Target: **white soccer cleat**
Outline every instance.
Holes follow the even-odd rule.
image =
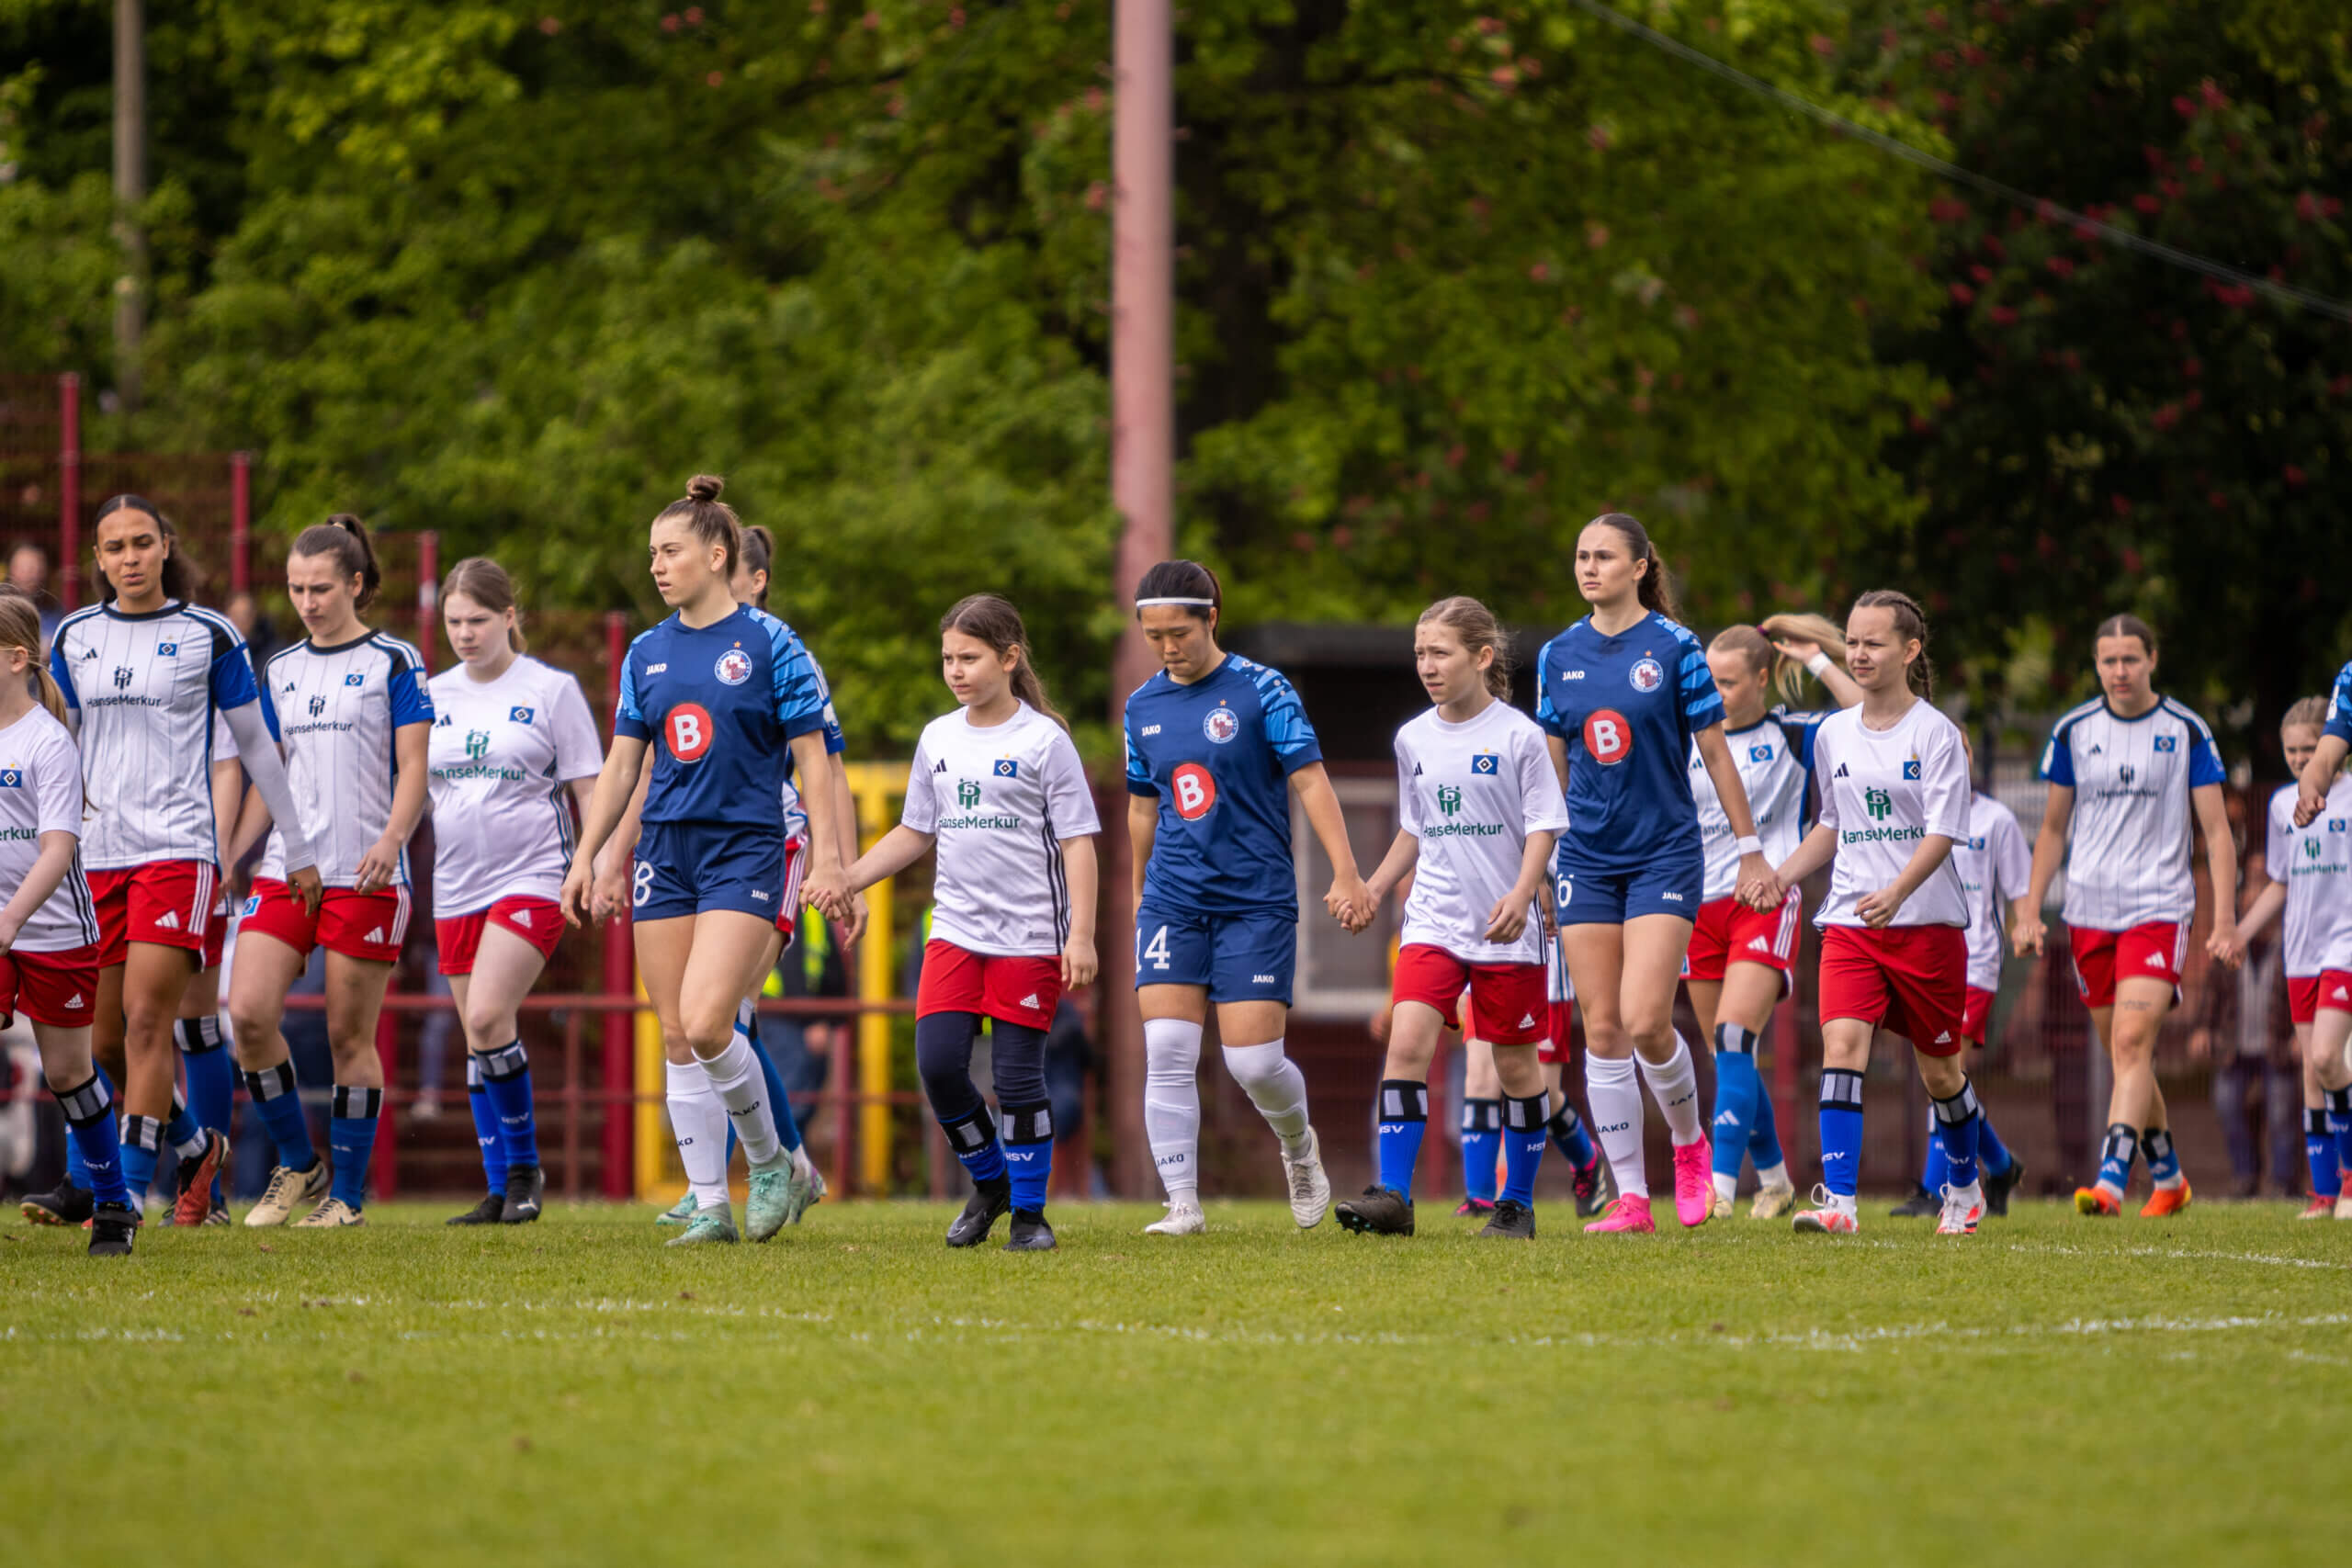
[[[1196,1197],[1187,1196],[1169,1201],[1165,1216],[1159,1221],[1145,1227],[1143,1234],[1173,1236],[1202,1235],[1205,1229],[1204,1216]]]
[[[1857,1208],[1853,1198],[1842,1198],[1829,1192],[1826,1186],[1816,1184],[1811,1199],[1817,1207],[1797,1213],[1792,1219],[1792,1229],[1799,1233],[1834,1234],[1851,1235],[1859,1230]]]
[[[342,1228],[365,1224],[365,1217],[362,1212],[352,1208],[338,1198],[330,1196],[307,1215],[291,1223],[291,1228]]]
[[[325,1159],[317,1159],[308,1171],[297,1172],[280,1164],[273,1168],[265,1194],[247,1213],[243,1222],[246,1226],[263,1228],[286,1224],[297,1209],[323,1199],[330,1190],[331,1177]]]
[[[1760,1188],[1754,1198],[1749,1216],[1756,1220],[1770,1220],[1778,1218],[1789,1213],[1795,1203],[1795,1191],[1792,1184],[1784,1183]]]
[[[1941,1207],[1936,1233],[1940,1235],[1972,1235],[1976,1234],[1984,1212],[1984,1203],[1980,1183],[1973,1182],[1963,1189],[1947,1185],[1941,1189]]]
[[[1726,1220],[1734,1215],[1734,1200],[1717,1190],[1711,1195],[1709,1220]]]
[[[2334,1218],[2340,1221],[2352,1219],[2352,1192],[2339,1194],[2334,1208]]]
[[[1311,1126],[1307,1132],[1305,1152],[1295,1160],[1286,1152],[1283,1156],[1291,1207],[1295,1221],[1301,1229],[1312,1228],[1324,1218],[1331,1204],[1331,1187],[1319,1157],[1319,1142]]]

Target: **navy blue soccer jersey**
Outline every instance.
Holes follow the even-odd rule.
[[[1560,840],[1556,862],[1563,872],[1620,872],[1639,869],[1665,852],[1697,853],[1702,846],[1697,807],[1685,766],[1695,734],[1723,723],[1724,707],[1697,637],[1682,626],[1654,612],[1617,636],[1602,636],[1586,617],[1549,640],[1539,654],[1537,721],[1566,744],[1568,758],[1567,803],[1572,826]]]
[[[2347,662],[2339,671],[2335,682],[2329,704],[2329,710],[2324,729],[2324,735],[2337,737],[2352,743],[2352,662]]]
[[[1126,783],[1130,794],[1159,799],[1159,821],[1144,886],[1146,902],[1180,910],[1221,913],[1276,913],[1296,918],[1287,779],[1294,771],[1322,760],[1318,741],[1296,693],[1279,671],[1229,653],[1214,671],[1192,684],[1179,684],[1161,671],[1129,696],[1125,709]]]
[[[709,626],[689,628],[674,615],[634,639],[624,664],[616,734],[653,742],[656,754],[643,819],[647,824],[697,823],[783,827],[782,795],[790,739],[826,728],[831,702],[821,674],[794,630],[763,611],[741,607]]]

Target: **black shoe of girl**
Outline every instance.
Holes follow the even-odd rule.
[[[1003,1250],[1016,1252],[1054,1250],[1057,1247],[1057,1242],[1054,1233],[1041,1212],[1016,1211],[1012,1213],[1010,1238]]]
[[[1998,1175],[1988,1175],[1982,1179],[1987,1215],[1994,1217],[2007,1217],[2011,1195],[2023,1180],[2026,1169],[2022,1161],[2012,1153],[2010,1166]]]
[[[130,1257],[133,1249],[133,1241],[141,1220],[137,1208],[124,1204],[106,1203],[94,1205],[90,1224],[91,1227],[88,1255],[94,1258]]]
[[[1903,1202],[1888,1210],[1890,1217],[1907,1218],[1937,1218],[1941,1213],[1941,1201],[1939,1196],[1929,1192],[1923,1184],[1917,1188]]]
[[[1478,1234],[1482,1237],[1532,1240],[1536,1233],[1532,1208],[1512,1200],[1499,1200],[1488,1223]]]
[[[93,1218],[94,1197],[91,1191],[80,1188],[68,1179],[61,1179],[57,1187],[46,1192],[28,1194],[20,1201],[20,1212],[28,1222],[40,1225],[77,1226]]]
[[[447,1225],[472,1225],[493,1224],[500,1223],[505,1201],[503,1195],[492,1192],[488,1194],[470,1210],[445,1220]]]
[[[946,1245],[952,1247],[972,1247],[986,1240],[996,1220],[1010,1211],[1011,1203],[1009,1177],[1000,1177],[991,1180],[978,1183],[971,1198],[946,1233]]]
[[[508,1172],[508,1184],[500,1222],[511,1225],[529,1223],[537,1220],[542,1211],[545,1185],[543,1167],[534,1166],[511,1166]]]
[[[1353,1234],[1412,1235],[1415,1225],[1414,1205],[1396,1191],[1376,1184],[1367,1188],[1360,1197],[1340,1202],[1334,1211],[1340,1227]]]
[[[1617,1194],[1612,1169],[1605,1159],[1597,1155],[1588,1166],[1573,1168],[1573,1187],[1577,1213],[1579,1218],[1589,1218],[1600,1214],[1615,1201]]]

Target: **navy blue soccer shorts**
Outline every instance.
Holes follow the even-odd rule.
[[[1643,915],[1669,914],[1695,923],[1702,904],[1704,883],[1703,853],[1694,848],[1686,854],[1676,853],[1630,870],[1600,871],[1560,866],[1555,875],[1558,923],[1564,927],[1580,924],[1620,924]]]
[[[781,826],[751,826],[708,823],[646,824],[637,848],[632,886],[633,919],[642,922],[690,916],[709,910],[736,910],[775,921],[782,900],[796,895],[787,876],[786,841]]]
[[[1291,1004],[1295,960],[1297,921],[1294,914],[1214,914],[1175,911],[1146,903],[1138,909],[1136,937],[1136,986],[1177,985],[1204,987],[1212,1004],[1260,1000]]]

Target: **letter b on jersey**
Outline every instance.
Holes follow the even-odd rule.
[[[1597,761],[1604,765],[1613,765],[1624,760],[1632,749],[1633,737],[1630,726],[1623,714],[1603,707],[1588,716],[1583,728],[1583,739],[1588,752]]]
[[[1174,769],[1170,780],[1175,809],[1180,818],[1187,821],[1197,821],[1213,808],[1216,800],[1216,786],[1214,777],[1207,769],[1194,763],[1183,763]]]
[[[673,755],[678,761],[689,763],[698,761],[707,751],[713,739],[713,724],[709,712],[698,704],[684,703],[669,710],[663,720],[666,741]]]

